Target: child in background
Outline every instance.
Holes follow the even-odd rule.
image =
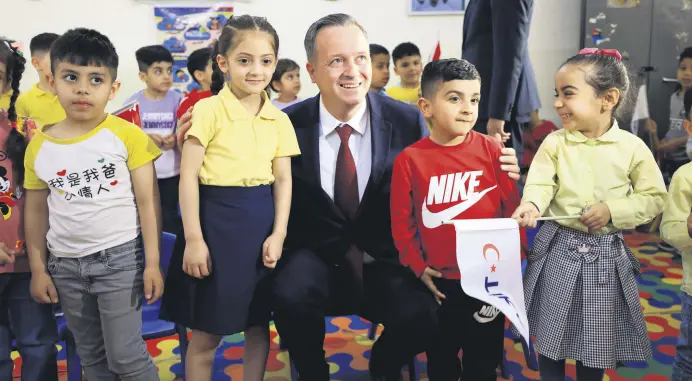
[[[626,361],[646,361],[652,353],[638,293],[636,277],[639,273],[639,262],[627,247],[621,231],[645,224],[661,213],[666,196],[666,188],[661,173],[651,152],[640,138],[620,129],[614,115],[625,100],[630,86],[628,74],[618,51],[589,48],[568,59],[555,76],[556,97],[554,105],[563,122],[563,128],[549,135],[540,147],[533,160],[524,189],[522,203],[513,215],[521,226],[536,227],[536,217],[545,216],[556,217],[581,215],[581,219],[565,219],[542,223],[528,259],[524,280],[525,302],[531,334],[536,337],[535,347],[538,353],[542,381],[565,380],[565,359],[576,360],[577,381],[603,380],[604,371]]]
[[[161,201],[161,206],[163,225],[163,231],[175,234],[179,233],[182,227],[178,212],[180,160],[180,152],[177,147],[175,132],[177,121],[177,110],[183,96],[179,91],[171,90],[173,58],[170,52],[164,46],[158,45],[141,47],[136,53],[140,79],[147,85],[145,89],[134,94],[126,100],[125,104],[135,101],[139,103],[142,128],[162,151],[162,155],[155,161],[155,165]]]
[[[669,126],[664,138],[658,142],[657,149],[665,155],[662,163],[662,167],[666,180],[670,180],[674,172],[680,167],[690,161],[686,151],[686,146],[688,139],[688,135],[683,126],[686,111],[684,108],[683,100],[686,93],[692,86],[692,47],[687,47],[680,55],[677,73],[677,79],[679,83],[678,89],[670,96],[670,113]]]
[[[159,381],[158,373],[142,338],[142,303],[154,303],[164,291],[159,262],[159,250],[161,241],[159,201],[153,162],[161,152],[140,128],[104,111],[109,100],[114,98],[120,85],[117,81],[118,55],[108,38],[93,30],[79,28],[67,31],[51,47],[52,86],[67,116],[65,120],[38,130],[27,147],[25,161],[25,187],[27,191],[25,210],[26,239],[32,276],[30,293],[40,303],[60,303],[75,342],[87,380]]]
[[[692,163],[687,163],[678,169],[673,176],[670,184],[667,203],[664,209],[661,227],[661,237],[681,253],[683,270],[683,277],[681,289],[682,321],[680,325],[680,334],[676,349],[676,355],[673,367],[671,381],[686,381],[692,379],[692,233]],[[684,97],[684,109],[686,113],[686,118],[683,123],[687,132],[692,136],[692,91],[687,91]]]
[[[211,58],[212,48],[208,48],[199,49],[191,53],[188,59],[187,68],[194,81],[201,87],[198,89],[194,89],[183,98],[177,110],[177,119],[179,119],[186,111],[200,100],[208,97],[212,95],[210,89],[211,85],[212,67]]]
[[[278,97],[271,101],[280,110],[303,100],[297,96],[299,93],[301,88],[300,75],[300,67],[295,61],[288,59],[279,59],[270,84],[272,90],[278,93]]]
[[[37,129],[35,123],[28,119],[16,116],[15,103],[19,94],[19,86],[26,62],[14,41],[0,39],[0,94],[11,94],[9,108],[0,110],[0,343],[0,380],[12,380],[14,363],[11,357],[11,349],[8,344],[13,336],[16,340],[22,360],[21,376],[23,381],[57,381],[58,377],[56,344],[58,334],[53,312],[52,305],[35,303],[30,294],[31,273],[24,243],[23,218],[24,193],[23,189],[24,169],[24,155],[27,142]]]
[[[399,76],[401,81],[399,86],[392,86],[386,90],[388,95],[397,100],[417,106],[420,92],[420,80],[422,68],[422,64],[420,52],[417,46],[410,42],[406,42],[398,45],[393,51],[392,55],[394,63],[394,71]]]
[[[456,252],[455,228],[441,220],[430,219],[430,213],[441,212],[457,204],[468,195],[477,194],[476,205],[450,219],[477,219],[509,217],[519,203],[519,196],[515,183],[500,167],[501,148],[493,139],[471,130],[477,120],[481,85],[479,72],[466,60],[442,59],[427,64],[422,76],[422,97],[419,101],[420,110],[430,123],[430,135],[405,149],[395,158],[392,177],[391,205],[392,234],[400,255],[401,263],[412,270],[430,290],[440,305],[438,313],[439,333],[428,350],[428,374],[431,381],[467,380],[482,381],[496,381],[496,367],[502,362],[505,317],[497,309],[464,293],[459,282],[460,276]],[[445,179],[456,178],[454,190],[460,182],[468,183],[468,188],[452,194],[452,200],[443,199]],[[463,367],[458,358],[459,349],[463,349]],[[447,190],[451,183],[448,179]]]
[[[546,120],[541,120],[537,109],[531,115],[531,121],[528,125],[528,130],[523,133],[523,143],[524,147],[521,165],[520,164],[522,177],[525,182],[525,177],[536,153],[543,141],[549,134],[559,129],[550,121]]]
[[[389,81],[390,77],[390,55],[388,50],[383,46],[376,44],[370,44],[369,47],[372,65],[372,79],[370,87],[370,91],[383,95],[387,95],[385,88]]]
[[[50,86],[51,69],[50,56],[49,54],[52,43],[60,36],[53,33],[43,33],[33,37],[30,43],[31,62],[38,74],[40,80],[28,91],[21,94],[17,100],[16,106],[18,115],[32,119],[41,126],[50,124],[54,124],[65,119],[65,112],[61,106],[53,90]]]
[[[211,381],[214,355],[222,336],[245,331],[243,380],[257,381],[263,379],[269,347],[268,325],[270,318],[268,271],[276,266],[282,252],[290,209],[292,183],[290,157],[300,153],[294,130],[289,118],[272,104],[264,90],[275,72],[279,41],[277,33],[265,18],[243,15],[229,18],[216,43],[212,91],[218,95],[199,101],[192,110],[192,125],[185,135],[180,186],[180,198],[184,230],[177,238],[166,281],[169,288],[163,300],[161,317],[193,329],[186,359],[186,379],[198,381]]]

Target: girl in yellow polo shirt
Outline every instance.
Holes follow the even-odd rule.
[[[527,313],[531,335],[536,337],[535,347],[538,353],[542,381],[565,380],[565,359],[576,360],[577,381],[602,380],[605,370],[624,362],[649,360],[652,351],[638,293],[636,277],[639,273],[639,263],[625,243],[622,231],[647,223],[662,212],[666,194],[663,178],[652,153],[639,137],[620,129],[614,115],[626,100],[629,87],[628,73],[618,51],[588,48],[566,61],[555,76],[556,97],[554,105],[563,122],[563,129],[554,132],[545,138],[531,164],[521,204],[513,215],[521,226],[535,226],[537,217],[542,215],[558,218],[543,224],[536,236],[528,260],[523,283]]]
[[[211,381],[213,357],[222,336],[245,331],[244,380],[262,380],[268,351],[270,310],[266,275],[280,258],[286,232],[291,200],[291,176],[290,157],[300,153],[295,133],[288,116],[273,106],[264,89],[269,83],[276,65],[279,40],[274,28],[263,18],[245,15],[229,19],[216,43],[212,91],[219,94],[198,102],[193,110],[191,127],[185,136],[181,163],[180,200],[184,231],[177,239],[166,282],[167,289],[162,306],[162,318],[182,324],[193,330],[185,364],[187,380]]]

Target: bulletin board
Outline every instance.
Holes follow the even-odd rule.
[[[155,6],[154,11],[157,42],[167,48],[172,54],[174,59],[173,70],[174,79],[173,88],[185,93],[199,87],[187,70],[187,61],[190,54],[197,49],[213,46],[227,20],[233,15],[234,7],[220,4],[205,6],[193,6],[177,5]]]

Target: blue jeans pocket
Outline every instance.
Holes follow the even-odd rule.
[[[47,268],[49,275],[53,276],[53,275],[57,274],[58,271],[60,267],[60,258],[53,255],[54,254],[49,254],[47,265]]]
[[[117,246],[104,250],[102,254],[102,260],[106,269],[113,271],[126,271],[139,270],[144,267],[144,251],[141,236],[133,240]]]

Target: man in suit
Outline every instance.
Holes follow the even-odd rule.
[[[475,65],[481,76],[481,101],[479,107],[479,118],[473,130],[493,136],[499,133],[508,146],[514,146],[521,156],[521,136],[523,128],[531,121],[531,113],[541,107],[534,74],[529,56],[527,43],[534,0],[469,0],[464,17],[462,57]]]
[[[284,254],[273,272],[274,284],[273,310],[277,330],[301,379],[311,381],[329,381],[329,369],[323,348],[325,332],[324,317],[355,314],[384,325],[385,329],[374,345],[370,355],[370,372],[374,380],[399,380],[401,368],[414,355],[426,350],[436,324],[437,305],[432,294],[413,272],[401,265],[391,234],[390,213],[390,186],[393,160],[399,152],[429,132],[420,112],[408,105],[368,91],[372,72],[368,43],[364,29],[350,15],[331,14],[313,23],[305,36],[305,47],[308,58],[307,71],[320,90],[318,95],[284,109],[292,121],[302,154],[292,159],[293,197]],[[518,180],[519,169],[513,149],[504,149],[503,168]],[[180,121],[179,135],[189,128],[190,111]]]

